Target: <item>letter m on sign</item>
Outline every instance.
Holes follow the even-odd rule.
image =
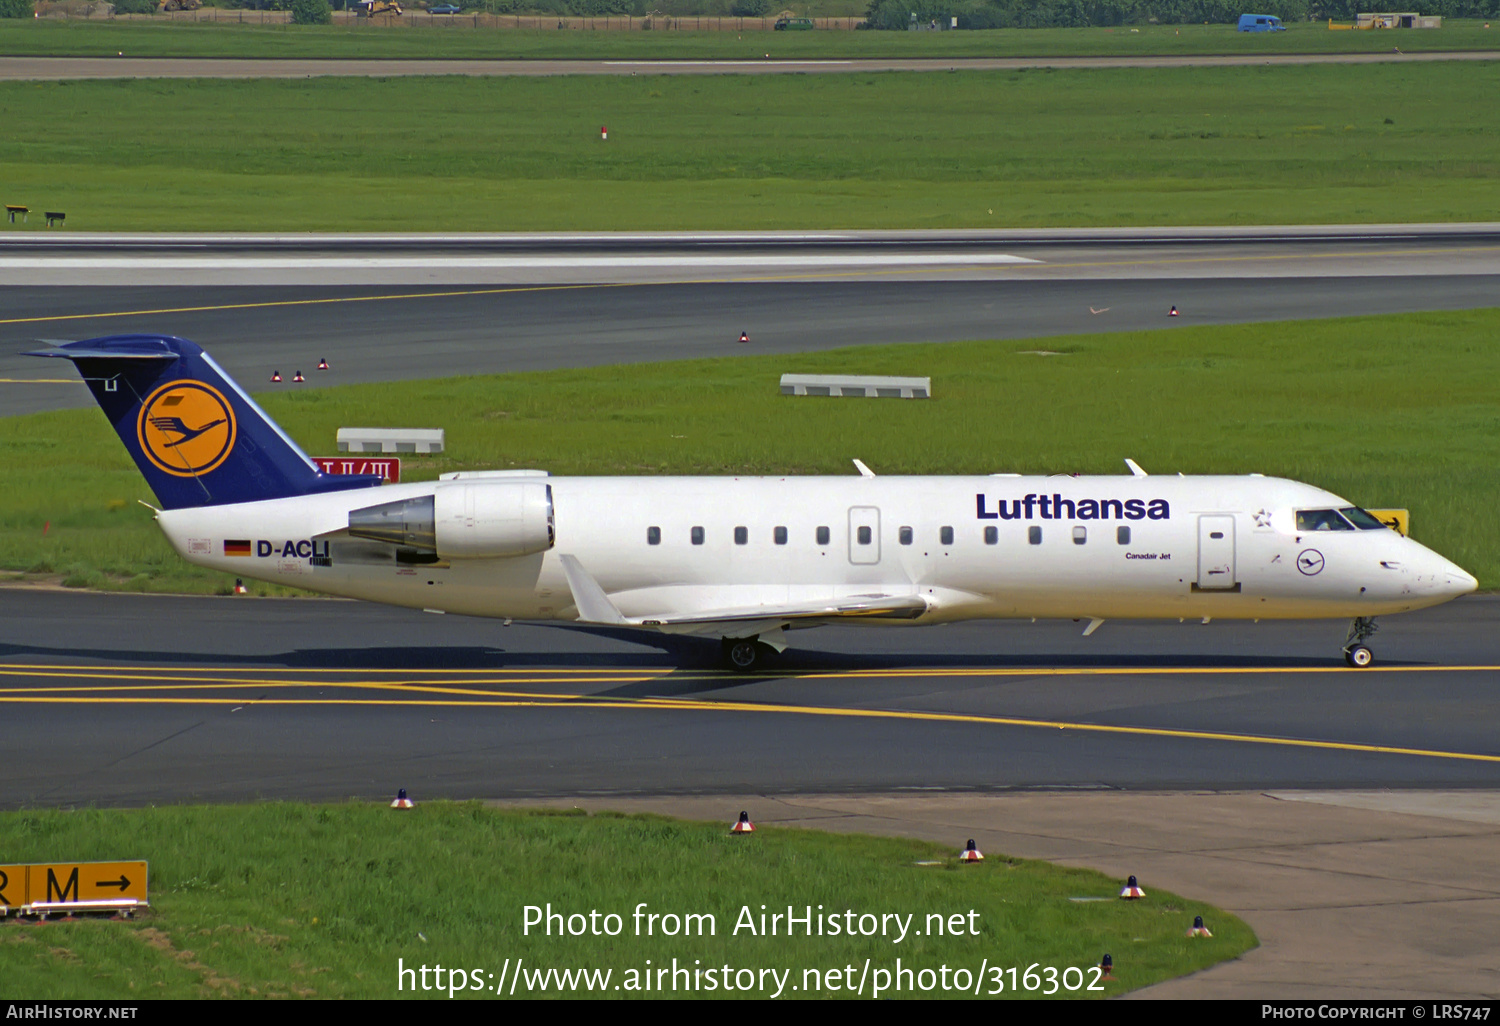
[[[47,871],[46,894],[46,902],[79,901],[79,868],[75,865],[65,881],[59,884],[55,870],[49,866]]]

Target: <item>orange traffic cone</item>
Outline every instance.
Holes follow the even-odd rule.
[[[738,834],[754,832],[755,828],[749,819],[748,812],[742,811],[739,815],[738,821],[731,827],[731,833]]]
[[[1198,937],[1208,938],[1212,937],[1211,932],[1205,926],[1201,915],[1195,916],[1193,925],[1187,932],[1187,936],[1191,938]]]
[[[321,371],[325,371],[330,369],[325,357],[320,359],[316,369]]]
[[[273,383],[280,383],[282,380],[282,378],[278,371],[274,371],[269,380]]]
[[[974,839],[969,839],[965,850],[960,854],[960,861],[971,862],[982,861],[984,857],[978,850]]]
[[[305,379],[302,373],[299,370],[295,372],[293,380],[295,382],[304,382]]]
[[[1121,890],[1120,897],[1126,899],[1138,899],[1145,896],[1144,891],[1139,887],[1136,875],[1130,875],[1125,886]]]
[[[396,799],[391,803],[390,807],[396,809],[410,809],[414,808],[414,803],[409,798],[406,789],[400,788]]]

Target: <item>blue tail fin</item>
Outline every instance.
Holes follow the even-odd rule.
[[[380,477],[326,475],[200,347],[181,338],[155,335],[120,335],[69,343],[31,355],[69,359],[73,362],[163,506],[168,509],[247,502],[379,485]]]

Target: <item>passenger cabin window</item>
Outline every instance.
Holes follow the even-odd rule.
[[[1356,507],[1340,508],[1339,512],[1359,529],[1370,530],[1385,528],[1389,526],[1364,509]]]
[[[690,533],[690,537],[692,545],[700,545],[704,544],[705,533],[703,526],[692,526]]]
[[[830,528],[826,526],[819,526],[816,530],[816,538],[817,544],[825,546],[829,544],[831,535]]]
[[[746,545],[748,542],[748,528],[744,526],[737,526],[734,530],[734,542],[738,545]]]
[[[1354,530],[1353,525],[1343,518],[1336,509],[1318,509],[1316,510],[1297,510],[1296,515],[1296,527],[1299,532],[1333,531]]]
[[[984,530],[984,543],[987,545],[994,545],[998,543],[998,528],[994,526],[986,526]]]
[[[1131,541],[1131,528],[1128,526],[1119,526],[1117,529],[1117,544],[1124,546],[1128,546]]]
[[[913,529],[909,526],[903,526],[899,528],[898,535],[899,543],[903,545],[911,545],[913,542]]]
[[[646,537],[648,545],[659,545],[661,538],[661,531],[659,526],[649,526],[647,530]]]
[[[858,526],[856,535],[858,544],[863,545],[868,545],[872,543],[872,529],[868,526]]]
[[[940,544],[946,546],[953,545],[954,533],[952,526],[944,526],[940,528]]]
[[[783,545],[787,544],[788,536],[787,528],[784,526],[776,526],[773,532],[773,540],[776,545]]]
[[[1086,543],[1087,539],[1087,529],[1082,526],[1076,526],[1072,528],[1072,538],[1075,545],[1082,545]]]
[[[1042,528],[1039,526],[1031,526],[1028,530],[1028,540],[1030,545],[1040,545],[1042,541]]]

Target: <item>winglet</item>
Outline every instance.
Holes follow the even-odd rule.
[[[1149,475],[1132,459],[1126,458],[1124,461],[1134,477],[1145,477]]]
[[[628,623],[600,586],[587,572],[574,555],[560,555],[560,561],[567,579],[580,620],[587,623],[610,624],[623,624]]]
[[[872,478],[876,476],[860,459],[853,459],[852,461],[862,477],[868,478]]]

